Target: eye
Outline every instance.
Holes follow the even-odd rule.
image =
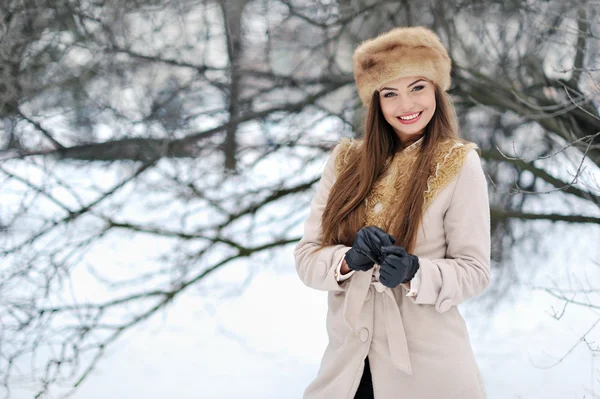
[[[383,97],[386,98],[396,95],[395,94],[394,92],[387,92],[383,94]]]
[[[413,87],[412,91],[420,91],[426,87],[423,85],[418,85],[414,87]]]

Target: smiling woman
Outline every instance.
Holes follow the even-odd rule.
[[[486,182],[475,145],[459,138],[455,111],[446,92],[450,84],[450,60],[438,37],[426,28],[396,28],[359,46],[354,55],[354,74],[359,95],[367,110],[365,136],[358,140],[344,140],[336,146],[326,166],[312,202],[303,237],[295,249],[296,267],[301,280],[312,288],[328,291],[328,311],[326,324],[329,341],[317,377],[306,389],[304,399],[345,398],[410,399],[484,399],[486,394],[465,323],[456,305],[483,292],[490,282],[490,214]]]

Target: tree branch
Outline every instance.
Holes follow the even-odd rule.
[[[596,204],[600,204],[600,197],[588,191],[577,188],[571,183],[567,183],[551,175],[543,169],[538,168],[531,162],[527,162],[521,159],[512,158],[508,158],[496,149],[485,149],[481,151],[484,159],[489,160],[500,161],[510,163],[516,166],[520,169],[529,171],[535,176],[550,184],[560,190],[587,201],[591,201]]]
[[[496,220],[520,219],[523,220],[548,220],[554,222],[562,221],[570,223],[585,223],[600,224],[600,217],[596,217],[580,215],[545,214],[520,212],[518,211],[510,211],[493,208],[491,210],[491,217]]]

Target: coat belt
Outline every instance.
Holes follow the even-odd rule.
[[[361,310],[369,291],[372,290],[382,294],[384,318],[390,356],[395,367],[404,371],[408,374],[412,376],[412,369],[404,327],[402,319],[398,305],[391,289],[383,285],[378,281],[372,281],[373,272],[356,272],[350,279],[344,303],[343,314],[346,322],[352,331],[355,331],[356,326]]]

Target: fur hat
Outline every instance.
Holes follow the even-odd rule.
[[[432,31],[423,27],[401,27],[393,29],[374,38],[365,41],[355,50],[353,58],[355,80],[359,96],[364,106],[368,107],[374,91],[378,89],[384,83],[401,77],[420,76],[427,78],[440,86],[442,90],[447,91],[450,85],[450,79],[451,61],[445,48],[436,34]]]

